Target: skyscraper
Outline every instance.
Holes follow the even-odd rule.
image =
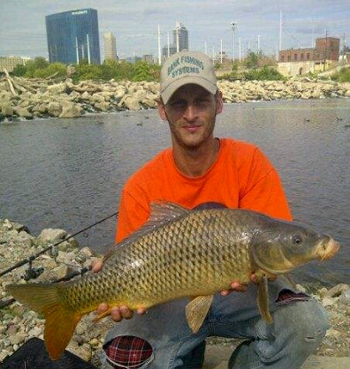
[[[162,48],[162,55],[163,59],[165,59],[169,56],[174,54],[179,51],[185,50],[189,50],[188,30],[186,28],[182,23],[178,22],[177,22],[174,30],[173,31],[173,43],[167,45]]]
[[[176,48],[177,51],[188,50],[189,50],[188,33],[188,32],[185,26],[181,23],[177,22],[174,31],[173,29],[174,44]]]
[[[79,64],[82,59],[86,59],[90,63],[100,64],[100,53],[97,10],[93,9],[79,9],[81,10],[67,11],[46,16],[46,24],[49,59],[50,62],[60,62],[66,64],[75,63]]]
[[[117,58],[116,38],[113,33],[109,32],[104,34],[104,38],[105,56],[105,60],[110,59],[116,60]]]

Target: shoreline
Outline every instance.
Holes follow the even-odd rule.
[[[68,241],[63,241],[68,237],[67,232],[61,229],[45,229],[36,237],[32,236],[24,225],[6,219],[0,220],[0,273],[25,258],[35,254],[53,244],[60,242],[55,253],[45,252],[33,262],[33,268],[43,267],[44,271],[34,282],[41,282],[61,278],[72,271],[89,266],[93,259],[100,256],[87,247],[80,247],[77,241],[72,238]],[[316,299],[324,306],[329,315],[331,326],[319,349],[316,351],[316,355],[332,357],[350,357],[350,323],[348,318],[350,314],[350,286],[345,284],[338,284],[328,289],[324,287],[310,295]],[[43,338],[44,321],[33,312],[16,302],[10,306],[0,309],[0,331],[3,338],[0,343],[0,363],[8,356],[12,355],[23,343],[34,337]],[[97,323],[92,322],[95,313],[91,313],[84,316],[79,324],[67,349],[84,360],[89,361],[98,367],[100,364],[101,350],[107,331],[115,324],[112,320],[107,318]],[[24,265],[1,277],[0,293],[2,300],[8,298],[4,288],[10,283],[24,283],[22,276],[28,267]],[[237,340],[218,338],[211,338],[206,342],[210,345],[235,347]]]
[[[63,118],[77,118],[89,113],[128,111],[133,111],[156,108],[159,94],[159,82],[145,82],[117,81],[112,80],[105,82],[83,81],[75,85],[70,77],[60,81],[40,79],[28,79],[8,76],[0,79],[0,121],[9,120],[20,118],[26,120],[54,117]],[[218,80],[218,86],[223,94],[223,103],[240,103],[258,101],[291,100],[299,99],[304,100],[334,98],[350,98],[350,82],[342,83],[330,81],[313,81],[306,78],[302,78],[285,81],[236,81]]]

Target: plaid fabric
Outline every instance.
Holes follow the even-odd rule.
[[[132,336],[119,336],[110,342],[104,349],[109,360],[113,367],[118,369],[121,368],[140,368],[151,356],[153,351],[151,345],[146,341],[140,338]]]

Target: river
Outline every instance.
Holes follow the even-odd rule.
[[[54,118],[40,120],[0,123],[0,218],[6,218],[26,225],[36,237],[43,228],[61,228],[73,233],[117,211],[120,192],[125,181],[135,170],[170,143],[167,123],[160,120],[155,110],[142,111],[89,115],[79,119],[65,120]],[[337,256],[323,263],[314,262],[299,269],[294,274],[297,281],[333,285],[341,282],[350,284],[350,99],[327,99],[307,101],[281,101],[238,104],[225,104],[224,111],[218,118],[215,134],[219,137],[226,136],[255,143],[263,149],[280,173],[295,218],[333,236],[343,245]],[[114,240],[115,218],[111,218],[77,237],[81,246],[86,245],[102,253]]]

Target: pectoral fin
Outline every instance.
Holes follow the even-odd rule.
[[[189,327],[192,329],[193,333],[197,333],[201,326],[202,326],[203,322],[207,315],[213,300],[214,296],[210,295],[211,296],[199,296],[193,299],[186,307],[186,317]]]
[[[258,293],[257,302],[259,309],[261,315],[264,320],[271,324],[272,322],[272,318],[269,309],[268,287],[268,280],[267,276],[264,276],[259,280],[258,285]]]

